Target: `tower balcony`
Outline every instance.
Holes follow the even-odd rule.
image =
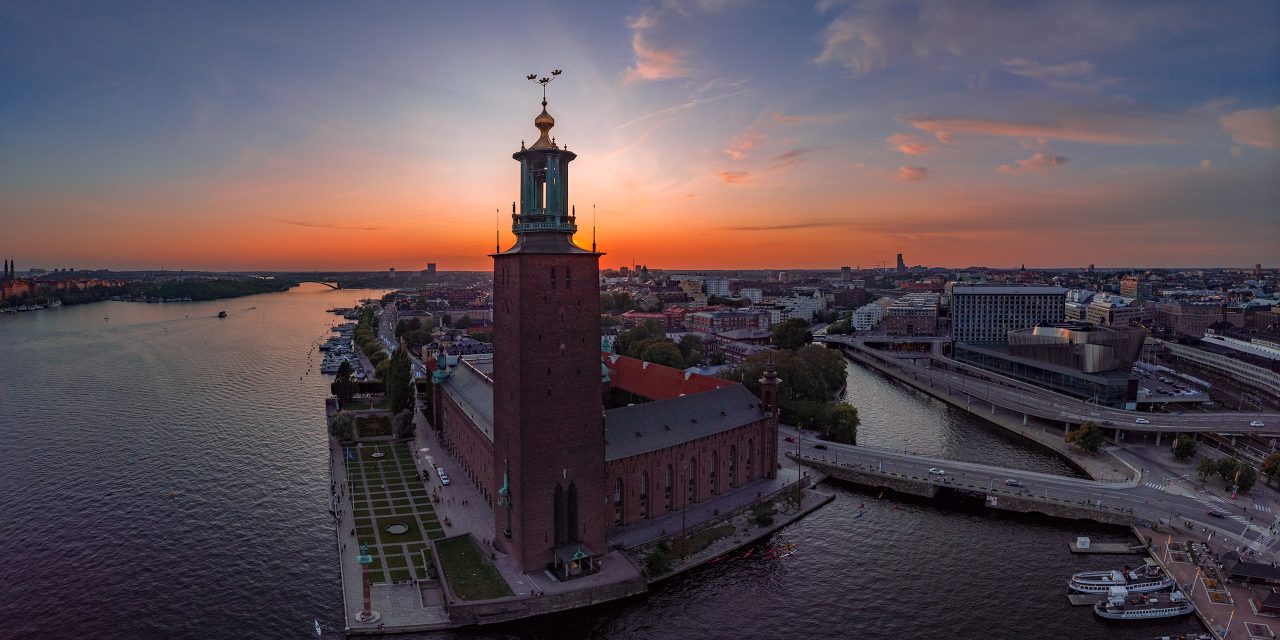
[[[539,213],[513,215],[512,232],[516,234],[545,232],[573,234],[577,232],[576,219],[572,216],[563,216]]]

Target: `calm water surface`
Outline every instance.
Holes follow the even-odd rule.
[[[371,294],[306,285],[290,292],[203,303],[168,304],[100,303],[0,318],[0,638],[311,638],[311,619],[340,628],[341,595],[326,504],[329,479],[321,403],[328,391],[314,346],[338,319],[324,310]],[[781,560],[735,559],[680,578],[639,599],[515,625],[427,637],[496,638],[991,638],[1135,639],[1198,628],[1191,620],[1123,625],[1098,622],[1087,609],[1067,606],[1064,579],[1074,571],[1107,566],[1118,559],[1076,557],[1065,551],[1068,540],[1079,534],[1123,540],[1121,530],[1027,517],[987,517],[971,505],[889,500],[838,485],[836,501],[781,533],[779,539],[799,543],[799,553]],[[1033,451],[984,423],[851,364],[849,401],[860,408],[864,443],[951,457],[1070,474],[1070,466],[1046,453]]]

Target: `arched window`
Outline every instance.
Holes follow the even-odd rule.
[[[567,525],[568,533],[567,542],[575,542],[579,540],[578,517],[578,495],[575,482],[571,481],[568,489],[567,506]]]
[[[753,479],[753,460],[754,448],[753,441],[749,439],[747,447],[747,455],[745,469],[745,480],[749,482]]]
[[[691,457],[689,461],[688,471],[686,500],[685,501],[686,505],[692,502],[697,502],[699,498],[698,495],[698,474],[697,461],[695,457]]]
[[[713,449],[710,458],[710,466],[709,485],[711,494],[715,495],[719,493],[718,476],[718,450]]]
[[[649,478],[647,472],[642,472],[639,490],[639,505],[640,511],[639,516],[642,520],[648,517],[648,510],[647,499]]]
[[[561,486],[557,484],[554,490],[553,510],[554,516],[554,541],[555,545],[565,544],[568,540],[567,527],[568,521],[565,494]]]
[[[672,465],[668,464],[666,467],[664,477],[664,510],[668,512],[672,510],[673,506],[672,502],[673,486],[673,470]]]
[[[565,289],[571,288],[571,282],[572,284],[571,275],[571,270],[568,266],[565,269]]]
[[[729,486],[732,488],[737,486],[737,456],[736,445],[731,444],[729,452],[728,473]]]
[[[556,268],[551,266],[550,271],[550,276],[551,288],[554,289],[556,288]]]
[[[615,514],[615,526],[621,525],[623,521],[623,503],[624,483],[622,477],[618,477],[616,480],[613,495],[613,502]]]

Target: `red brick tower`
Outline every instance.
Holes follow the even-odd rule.
[[[777,478],[777,462],[778,456],[777,445],[779,410],[778,402],[779,384],[781,380],[777,375],[772,356],[767,360],[761,381],[761,407],[769,414],[768,435],[761,442],[761,458],[764,462],[768,478]]]
[[[574,572],[590,568],[590,557],[605,552],[605,448],[600,378],[599,253],[573,245],[572,238],[577,229],[572,209],[568,205],[568,164],[577,156],[557,146],[548,133],[556,122],[546,110],[545,93],[542,112],[533,121],[541,133],[536,143],[513,154],[520,163],[521,190],[520,209],[511,213],[516,245],[494,256],[494,468],[502,483],[495,515],[495,542],[514,557],[524,571],[540,570],[568,557]]]

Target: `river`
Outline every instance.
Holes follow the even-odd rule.
[[[375,293],[304,285],[288,292],[220,301],[175,304],[99,303],[0,317],[0,534],[0,638],[311,638],[312,618],[339,629],[341,598],[327,502],[328,475],[322,404],[328,388],[313,347],[339,318],[324,311]],[[1066,542],[1081,533],[1105,540],[1125,539],[1123,530],[1026,516],[987,516],[972,505],[886,498],[836,485],[837,500],[777,535],[799,545],[796,555],[779,560],[735,559],[675,579],[645,597],[523,623],[427,637],[488,638],[748,638],[809,637],[1139,639],[1198,628],[1197,622],[1105,623],[1066,602],[1065,578],[1074,571],[1110,566],[1122,558],[1072,556]],[[1069,465],[1050,454],[1030,449],[995,428],[852,364],[848,400],[860,409],[862,443],[1060,473],[1073,473]]]

